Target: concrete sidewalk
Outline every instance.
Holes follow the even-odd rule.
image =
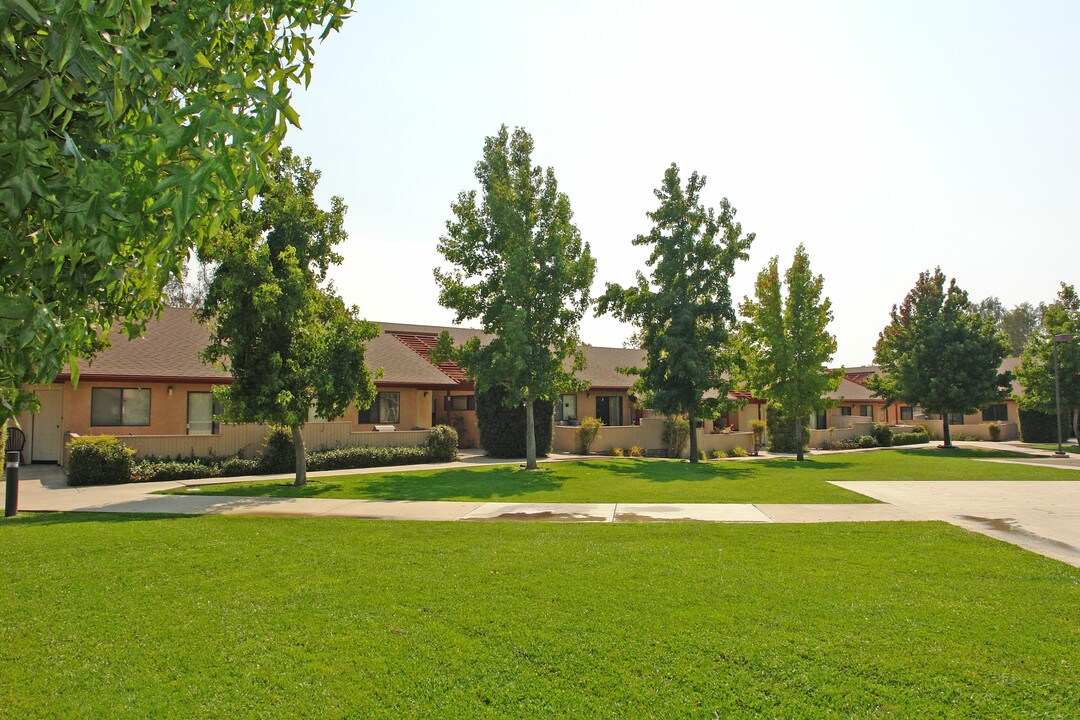
[[[175,489],[207,481],[142,483],[74,488],[67,486],[62,471],[54,466],[29,466],[20,485],[20,510],[73,512],[267,515],[433,521],[669,522],[788,523],[908,521],[942,520],[1080,567],[1080,481],[849,481],[832,483],[881,502],[870,504],[641,504],[615,503],[589,504],[362,500],[352,499],[239,497],[152,494],[161,490]]]

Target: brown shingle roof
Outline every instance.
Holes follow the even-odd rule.
[[[227,381],[232,378],[228,371],[203,362],[199,355],[209,342],[209,331],[193,318],[190,309],[178,308],[164,308],[159,320],[150,322],[141,336],[131,339],[115,328],[108,334],[112,346],[91,360],[78,360],[79,376],[88,379],[101,378],[116,379],[124,377],[144,379],[214,381]],[[68,374],[64,373],[60,379],[66,378]]]
[[[841,381],[840,385],[837,390],[826,394],[826,398],[845,401],[858,401],[885,402],[880,398],[876,397],[871,390],[861,384],[844,377]]]
[[[579,378],[588,382],[595,388],[628,388],[636,381],[636,376],[619,373],[615,368],[622,367],[643,367],[645,363],[645,350],[633,348],[618,348],[587,346],[582,346],[581,349],[586,359],[587,366],[576,374]]]
[[[374,370],[382,368],[383,374],[381,378],[376,379],[376,383],[382,386],[399,385],[416,385],[452,387],[456,385],[455,381],[442,372],[438,368],[404,344],[395,337],[385,331],[367,343],[366,364]]]

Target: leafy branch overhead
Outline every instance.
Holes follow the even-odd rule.
[[[87,3],[76,0],[44,0],[0,4],[0,216],[0,379],[0,419],[10,417],[31,399],[22,386],[51,382],[65,366],[102,348],[101,336],[115,321],[132,334],[161,306],[162,290],[170,274],[177,275],[190,250],[216,235],[224,223],[235,219],[239,203],[257,191],[290,123],[299,124],[291,99],[291,87],[310,78],[315,41],[338,29],[351,12],[352,0],[238,0],[228,3],[144,0]]]

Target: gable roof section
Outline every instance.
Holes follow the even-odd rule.
[[[642,367],[645,363],[645,350],[633,348],[621,348],[599,347],[583,345],[580,349],[585,356],[587,364],[585,368],[577,373],[578,378],[587,382],[596,389],[628,389],[636,380],[636,376],[619,373],[616,368],[623,367]]]
[[[452,388],[458,384],[454,380],[419,354],[408,347],[393,335],[385,331],[367,343],[366,365],[374,371],[378,369],[382,369],[382,377],[375,379],[376,385],[385,387],[394,385],[417,386],[436,388]]]
[[[81,378],[89,380],[150,380],[171,381],[230,382],[231,374],[225,369],[203,362],[199,355],[208,344],[210,335],[206,327],[195,320],[189,308],[163,308],[160,319],[148,323],[142,336],[130,338],[115,327],[109,334],[111,346],[90,360],[80,359],[77,364]],[[57,378],[61,381],[68,379],[71,372],[64,372]]]
[[[876,396],[864,385],[849,379],[845,376],[841,381],[837,390],[826,394],[825,397],[831,399],[850,402],[853,401],[883,403],[883,399]]]

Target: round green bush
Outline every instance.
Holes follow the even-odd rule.
[[[1057,419],[1055,414],[1042,412],[1035,410],[1019,410],[1019,430],[1022,441],[1029,443],[1052,443],[1057,441]],[[1063,419],[1063,433],[1068,436],[1069,422],[1066,415]]]
[[[431,461],[444,462],[449,462],[457,459],[458,453],[458,432],[453,428],[443,423],[432,428],[425,442],[425,446],[429,453]]]
[[[879,447],[891,447],[893,434],[889,425],[885,423],[874,423],[871,434]]]
[[[102,435],[98,436],[84,436],[75,438],[68,443],[68,485],[80,486],[131,482],[132,476],[134,451],[126,447],[113,436]]]
[[[481,446],[488,456],[502,458],[520,458],[526,455],[526,421],[524,404],[508,408],[503,402],[508,394],[506,388],[496,386],[476,395],[476,410]],[[552,447],[553,424],[553,403],[549,400],[535,400],[534,405],[535,437],[538,456],[546,456]]]
[[[766,409],[767,432],[769,441],[769,450],[773,452],[786,453],[796,453],[795,442],[794,419],[786,414],[775,404],[769,404]],[[804,450],[808,447],[810,436],[809,417],[803,423],[802,441]]]
[[[264,474],[291,473],[296,471],[296,463],[295,448],[290,429],[274,425],[270,430],[266,438],[259,457],[258,467],[259,473]]]

